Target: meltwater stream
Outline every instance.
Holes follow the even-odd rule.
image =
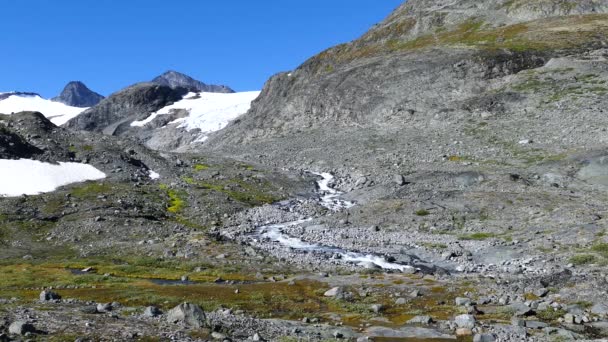
[[[404,271],[413,269],[412,266],[389,262],[382,256],[378,255],[355,252],[336,247],[326,246],[320,244],[310,243],[294,237],[290,236],[284,232],[285,228],[302,224],[310,221],[313,219],[305,219],[295,221],[263,226],[257,228],[255,236],[261,240],[269,239],[291,249],[306,252],[326,253],[331,255],[345,263],[352,263],[362,266],[374,265],[383,269]],[[339,199],[343,193],[334,189],[329,185],[334,178],[330,173],[312,173],[323,178],[317,182],[321,196],[321,204],[330,210],[335,211],[352,207],[354,203]]]

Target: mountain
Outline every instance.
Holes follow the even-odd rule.
[[[173,88],[179,88],[177,87],[185,88],[192,92],[201,92],[224,93],[233,93],[235,91],[224,85],[209,85],[194,79],[184,74],[174,71],[168,71],[150,81],[156,84],[167,86]]]
[[[56,102],[46,99],[35,93],[27,92],[11,92],[9,93],[0,93],[0,114],[10,114],[25,111],[32,111],[41,113],[55,124],[57,125],[61,125],[80,114],[85,109],[83,108],[69,106],[62,103]]]
[[[91,107],[99,103],[104,97],[97,93],[92,91],[83,83],[79,81],[72,81],[67,84],[59,96],[51,99],[53,101],[58,102],[74,107]]]
[[[93,107],[88,109],[77,117],[67,122],[64,127],[79,130],[83,130],[97,132],[103,132],[109,135],[116,135],[120,134],[122,130],[127,129],[132,121],[142,120],[149,116],[149,114],[158,110],[171,103],[181,100],[182,96],[186,94],[187,90],[183,88],[172,88],[165,86],[149,83],[139,83],[116,92]]]

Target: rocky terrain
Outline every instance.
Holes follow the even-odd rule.
[[[83,83],[79,81],[73,81],[68,83],[60,94],[56,97],[51,100],[65,104],[74,107],[81,107],[85,108],[94,106],[104,99],[103,96],[91,90]]]
[[[48,162],[73,161],[91,164],[108,175],[105,180],[69,185],[47,194],[0,199],[0,339],[67,340],[291,341],[308,340],[440,341],[547,341],[600,340],[608,338],[608,257],[606,119],[608,84],[608,1],[540,0],[533,1],[409,0],[358,40],[325,50],[296,69],[271,77],[249,112],[204,141],[143,147],[141,132],[129,125],[182,98],[189,89],[143,83],[112,95],[60,128],[34,112],[0,117],[0,158],[28,158]],[[186,114],[174,111],[152,125],[154,130]],[[182,153],[170,152],[180,145]]]

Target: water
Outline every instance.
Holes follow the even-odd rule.
[[[255,236],[261,240],[268,239],[281,245],[297,251],[322,253],[330,255],[335,259],[340,260],[345,263],[353,263],[363,267],[375,266],[383,269],[404,271],[414,269],[411,266],[387,261],[383,256],[372,254],[368,254],[345,250],[341,248],[312,243],[290,236],[284,232],[284,228],[300,225],[313,219],[305,219],[296,221],[263,226],[259,227],[256,232]],[[334,178],[330,173],[312,173],[323,178],[318,183],[319,190],[321,194],[321,205],[333,211],[337,211],[350,208],[355,205],[353,202],[345,201],[341,199],[342,192],[332,188],[329,185]]]

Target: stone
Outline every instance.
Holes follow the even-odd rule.
[[[340,287],[335,287],[325,292],[324,295],[326,297],[335,297],[343,293],[343,289]]]
[[[473,339],[473,342],[495,342],[496,340],[496,336],[492,334],[476,334]]]
[[[575,322],[575,316],[573,314],[569,313],[568,313],[564,315],[564,323],[569,324],[574,324]]]
[[[226,335],[222,334],[223,333],[215,332],[215,331],[211,333],[211,337],[216,340],[222,340],[226,339]]]
[[[85,314],[96,314],[98,313],[96,305],[88,305],[81,308],[80,309],[81,312]]]
[[[167,314],[167,322],[175,324],[182,324],[188,327],[201,328],[206,326],[206,316],[204,312],[201,307],[195,304],[187,303],[186,302],[181,304],[170,310]]]
[[[458,327],[472,329],[475,325],[476,321],[474,316],[472,315],[464,314],[455,317],[455,322]]]
[[[154,306],[150,306],[146,307],[143,314],[147,317],[157,317],[161,315],[162,315],[162,311],[158,308]]]
[[[52,291],[48,290],[45,290],[41,292],[39,296],[40,301],[51,301],[60,300],[62,297],[58,294]]]
[[[460,337],[465,336],[470,336],[473,334],[471,329],[467,328],[457,328],[456,331],[456,335]]]
[[[421,315],[423,316],[416,316],[413,318],[407,321],[408,324],[419,324],[428,325],[432,323],[433,321],[431,317],[426,315]]]
[[[403,305],[407,303],[407,300],[404,298],[398,298],[395,302],[396,305]]]
[[[525,321],[525,326],[526,328],[535,329],[542,329],[548,326],[546,323],[538,321]]]
[[[534,291],[534,295],[535,295],[541,298],[545,297],[549,292],[549,290],[545,288],[541,288]]]
[[[19,335],[24,335],[27,333],[35,333],[36,331],[35,327],[31,324],[25,321],[16,321],[11,324],[10,325],[8,330],[10,334]]]
[[[455,304],[459,306],[462,306],[469,305],[472,303],[470,298],[462,297],[457,297],[455,300]]]
[[[596,315],[603,316],[607,316],[608,314],[608,305],[603,303],[596,303],[590,308],[590,312]]]
[[[98,303],[96,307],[97,312],[104,313],[112,311],[112,307],[111,303]]]
[[[402,176],[404,175],[396,174],[393,177],[393,181],[396,185],[401,186],[405,185],[405,178]]]
[[[262,339],[261,336],[257,333],[255,333],[252,338],[253,341],[264,341],[263,337]]]
[[[376,314],[380,313],[385,310],[384,305],[380,304],[372,304],[370,308],[372,312],[376,313]]]

